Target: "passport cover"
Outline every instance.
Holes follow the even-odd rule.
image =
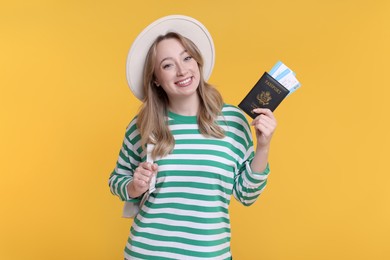
[[[258,108],[267,108],[274,111],[283,100],[289,93],[289,90],[286,88],[266,72],[265,72],[259,80],[246,96],[240,103],[238,106],[252,118],[254,119],[258,114],[252,112],[253,109]]]

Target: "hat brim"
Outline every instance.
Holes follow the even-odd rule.
[[[130,89],[139,100],[143,100],[144,96],[143,85],[143,73],[146,56],[151,46],[158,36],[163,35],[169,32],[176,32],[189,39],[198,47],[204,60],[203,73],[205,80],[208,80],[213,70],[215,59],[215,51],[213,41],[211,36],[207,29],[198,21],[191,17],[180,15],[172,15],[163,17],[155,21],[144,29],[137,37],[130,48],[127,59],[126,70],[127,79]]]

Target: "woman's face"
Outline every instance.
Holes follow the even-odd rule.
[[[154,74],[156,78],[156,84],[161,86],[167,94],[169,99],[171,102],[177,99],[195,98],[192,100],[197,100],[197,90],[200,80],[200,75],[199,68],[197,63],[177,39],[172,38],[163,40],[156,45],[156,60]]]

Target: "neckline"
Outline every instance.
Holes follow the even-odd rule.
[[[186,116],[174,113],[175,112],[168,111],[168,117],[174,120],[175,121],[186,123],[197,123],[197,116]]]

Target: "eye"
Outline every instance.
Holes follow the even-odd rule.
[[[191,56],[186,56],[184,60],[187,61],[191,60],[193,57]]]
[[[172,64],[165,64],[161,67],[164,69],[167,69],[173,66]]]

